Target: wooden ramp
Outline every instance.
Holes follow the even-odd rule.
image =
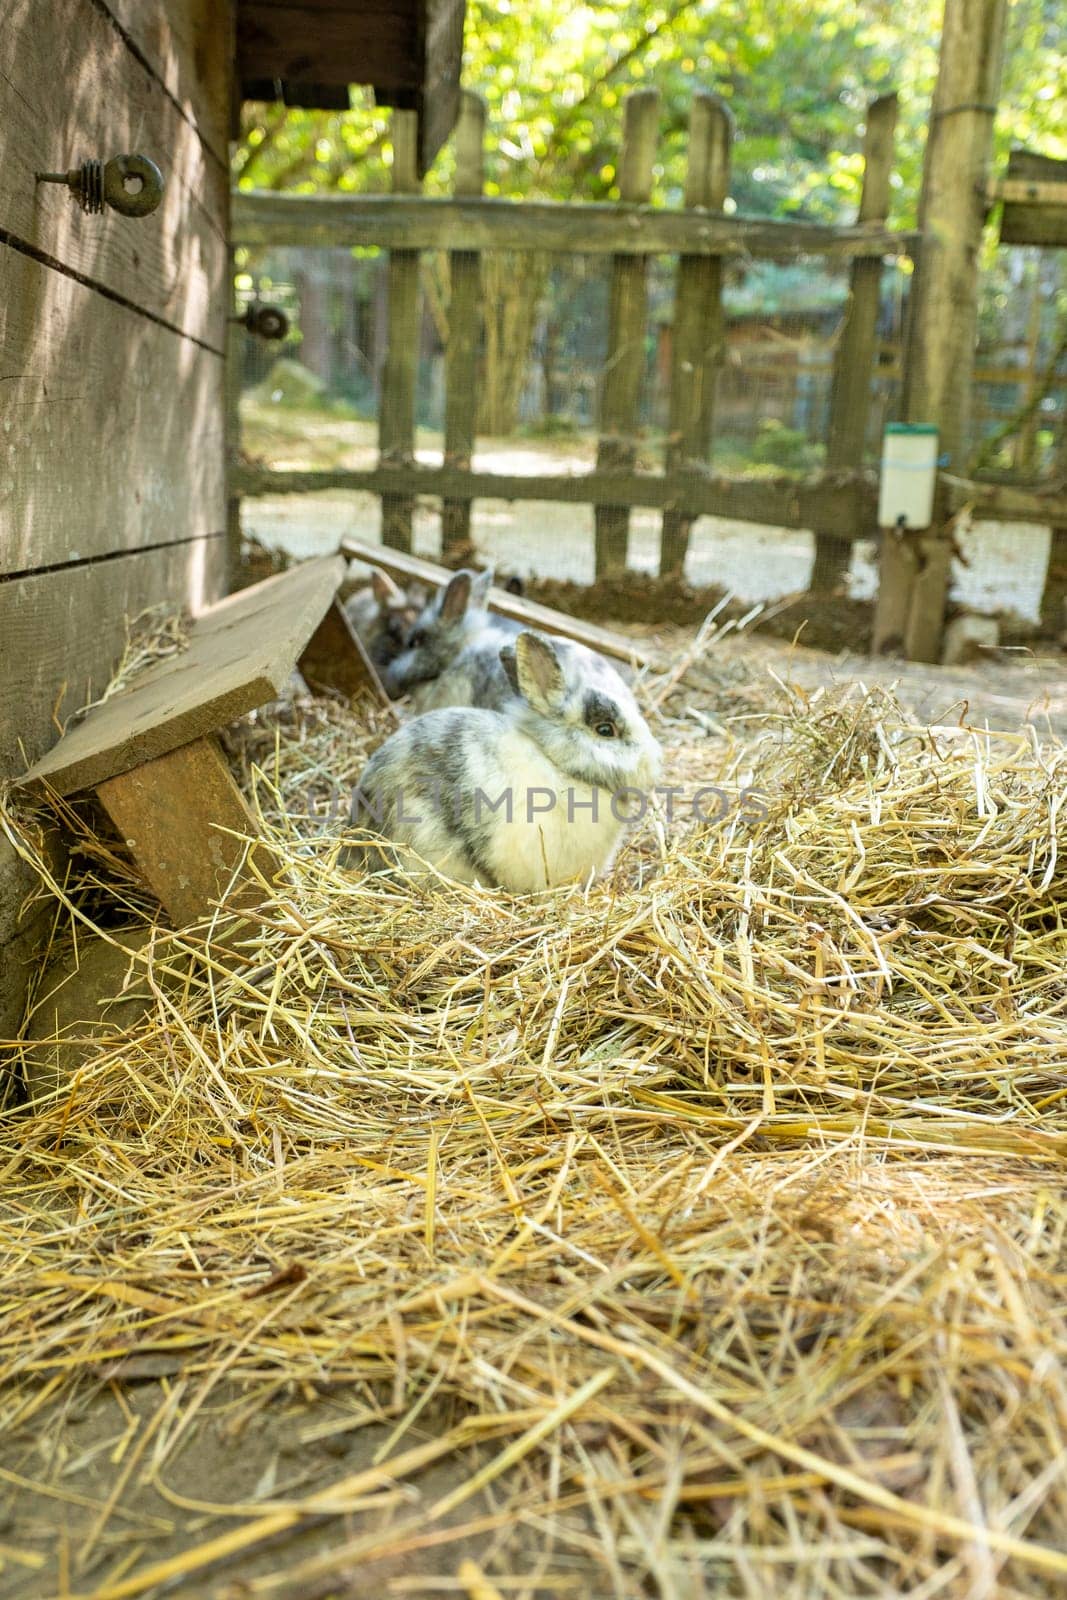
[[[143,874],[179,926],[205,915],[245,862],[243,836],[255,831],[252,816],[217,746],[216,733],[239,716],[279,696],[298,666],[312,688],[333,688],[350,696],[368,694],[381,704],[389,704],[376,673],[335,597],[346,568],[340,555],[311,561],[231,596],[202,614],[194,623],[188,646],[180,655],[157,663],[86,715],[24,776],[23,784],[44,786],[62,796],[94,788]],[[255,847],[259,871],[269,876],[272,865],[265,847]]]
[[[608,657],[662,671],[664,663],[657,653],[612,631],[494,587],[489,592],[488,607],[492,611],[542,632],[568,638]],[[380,568],[397,578],[409,581],[417,580],[435,589],[447,583],[453,575],[452,571],[427,560],[381,545],[348,538],[340,546],[341,555]]]

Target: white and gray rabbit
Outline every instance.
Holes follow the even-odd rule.
[[[510,698],[512,692],[500,662],[500,647],[518,634],[522,625],[488,612],[487,600],[493,577],[492,570],[480,573],[462,568],[424,609],[410,630],[403,651],[389,664],[386,687],[393,697],[409,691],[413,710],[417,713],[448,706],[475,706],[500,707]]]
[[[470,707],[434,710],[413,719],[391,736],[371,758],[353,795],[350,819],[353,828],[379,834],[393,843],[393,857],[409,870],[420,870],[420,859],[448,877],[528,894],[608,870],[629,820],[644,811],[661,771],[661,752],[626,684],[604,660],[580,645],[524,630],[499,653],[513,693],[504,711]]]
[[[385,571],[375,568],[372,573],[369,585],[354,592],[344,602],[345,612],[384,682],[390,665],[404,650],[408,635],[427,603],[426,587],[416,582],[403,589]]]

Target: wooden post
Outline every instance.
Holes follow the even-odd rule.
[[[609,318],[608,348],[602,387],[597,469],[632,472],[636,458],[634,431],[645,358],[647,256],[620,255],[613,258]],[[654,89],[634,91],[626,99],[619,185],[622,202],[643,205],[650,199],[658,129],[659,96]],[[600,506],[595,512],[595,569],[598,577],[626,569],[630,511],[628,506]]]
[[[925,155],[919,218],[921,239],[909,307],[903,390],[904,421],[935,424],[950,470],[960,472],[966,436],[976,338],[979,256],[985,217],[993,130],[1001,77],[1006,0],[945,0],[939,70]],[[873,645],[881,649],[895,642],[887,621],[906,612],[904,651],[911,659],[938,660],[951,561],[930,555],[929,537],[949,538],[937,504],[933,534],[919,542],[919,562],[911,579],[904,564],[891,561],[881,573]],[[904,585],[907,595],[892,591]]]
[[[878,258],[856,259],[851,266],[848,308],[834,355],[826,465],[829,470],[858,469],[863,463],[877,359],[877,326],[883,266]],[[877,99],[869,105],[864,141],[864,176],[857,223],[884,224],[888,216],[898,102],[895,92]],[[811,588],[817,591],[833,591],[846,578],[851,552],[851,544],[816,529]]]
[[[455,251],[450,254],[450,293],[445,375],[444,465],[470,469],[474,443],[477,408],[477,375],[480,321],[481,279],[480,255],[476,252]],[[485,103],[477,96],[464,91],[456,134],[456,166],[454,191],[457,196],[482,195],[484,180]],[[442,554],[446,559],[470,543],[471,501],[444,500],[442,508]]]
[[[1040,617],[1043,631],[1067,645],[1067,525],[1052,525],[1047,568],[1040,605]],[[1061,425],[1062,429],[1057,447],[1053,475],[1067,488],[1067,419]]]
[[[226,330],[225,357],[225,438],[227,494],[226,564],[226,588],[228,593],[237,586],[240,572],[242,551],[241,498],[234,490],[234,473],[240,458],[240,424],[239,403],[246,331],[234,318],[236,314],[234,287],[234,253],[232,249],[228,252],[227,302],[230,314]]]
[[[410,465],[414,461],[416,380],[418,355],[419,251],[399,248],[390,252],[388,271],[388,322],[386,358],[382,378],[379,414],[379,462],[382,467]],[[417,170],[417,112],[398,109],[392,116],[393,163],[392,184],[395,194],[415,194],[419,189]],[[414,499],[409,495],[382,495],[381,542],[393,548],[411,551]]]
[[[710,453],[717,376],[724,349],[721,258],[682,255],[678,262],[671,359],[669,428],[665,467],[668,476],[702,471]],[[722,99],[701,91],[694,96],[690,115],[685,207],[721,212],[728,193],[732,116]],[[662,518],[660,576],[683,574],[692,519],[677,509],[667,508]]]

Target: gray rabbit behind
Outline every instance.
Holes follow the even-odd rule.
[[[518,635],[522,625],[489,613],[486,603],[493,576],[492,571],[477,573],[464,568],[426,605],[408,633],[404,650],[390,663],[385,686],[393,697],[409,691],[415,713],[443,707],[471,705],[498,707],[508,700],[512,693],[499,659],[500,646]]]

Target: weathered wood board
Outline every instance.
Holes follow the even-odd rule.
[[[4,16],[4,68],[0,76],[0,125],[4,130],[4,158],[0,165],[0,229],[7,235],[168,324],[222,351],[224,336],[228,171],[204,145],[157,79],[131,55],[115,25],[92,0],[68,0],[62,15],[34,0],[9,0]],[[134,220],[107,209],[100,215],[85,215],[65,185],[35,183],[36,171],[67,171],[89,157],[104,159],[136,151],[154,160],[165,176],[164,196],[156,212]]]
[[[178,5],[145,4],[143,0],[106,0],[106,9],[170,95],[223,168],[229,172],[228,152],[231,74],[233,54],[234,0],[184,0]]]
[[[256,836],[256,822],[213,738],[197,738],[98,785],[97,794],[150,887],[179,928],[206,917],[240,872],[248,848],[242,836]],[[262,899],[262,890],[253,882],[232,891],[230,904]],[[277,869],[267,847],[254,845],[263,873],[269,879]]]
[[[165,602],[199,608],[219,590],[225,541],[220,535],[171,547],[0,583],[0,775],[16,777],[54,745],[67,718],[105,689],[124,648],[126,623],[149,607]]]
[[[233,196],[233,237],[236,244],[327,246],[373,245],[389,249],[532,250],[537,252],[757,256],[773,259],[813,253],[838,259],[909,255],[918,235],[877,225],[849,227],[743,217],[702,215],[652,206],[472,198],[446,198],[378,196],[294,196],[251,190]]]
[[[244,495],[303,493],[332,490],[348,490],[501,501],[521,500],[657,508],[675,508],[690,516],[711,515],[780,527],[807,529],[819,526],[845,540],[868,538],[877,509],[877,484],[873,473],[854,472],[799,479],[788,477],[748,479],[689,474],[672,478],[656,473],[599,471],[561,474],[512,475],[415,465],[364,470],[325,469],[306,472],[239,467],[234,474],[234,491]]]
[[[1067,204],[1063,197],[1067,195],[1067,162],[1023,150],[1014,150],[1010,153],[1006,178],[1014,193],[1021,183],[1036,185],[1038,194],[1048,192],[1040,186],[1052,184],[1058,186],[1060,193],[1059,203],[1036,203],[1025,199],[1005,201],[1001,218],[999,237],[1001,243],[1049,247],[1067,247]]]
[[[45,783],[63,796],[96,785],[225,726],[235,718],[276,697],[285,686],[313,632],[332,603],[345,569],[341,557],[325,557],[305,564],[231,596],[209,610],[194,624],[187,650],[140,673],[133,684],[98,707],[40,758],[25,776],[26,784]]]
[[[663,665],[656,654],[612,631],[494,587],[489,592],[488,605],[490,610],[544,632],[569,638],[613,658],[657,668]],[[341,555],[381,568],[399,579],[417,580],[433,588],[439,588],[454,575],[451,571],[427,560],[383,546],[347,538],[341,545]]]
[[[123,620],[165,600],[196,605],[217,592],[223,576],[224,538],[214,538],[0,584],[0,776],[16,776],[57,741],[63,721],[105,687],[122,652],[124,637]],[[26,903],[36,886],[35,875],[17,857],[5,838],[0,837],[0,1040],[13,1037],[20,1019],[28,980],[36,969],[35,951],[55,910],[51,905]]]
[[[0,347],[4,351],[3,416],[12,425],[0,431],[0,575],[67,563],[114,552],[217,533],[225,526],[223,363],[218,356],[13,249],[0,244]]]
[[[5,160],[0,176],[0,390],[4,427],[0,432],[0,778],[16,777],[56,742],[64,720],[105,687],[124,648],[127,620],[162,602],[199,608],[223,591],[226,576],[222,352],[226,317],[227,143],[232,34],[230,0],[174,0],[152,7],[135,0],[69,0],[62,6],[12,0],[3,8],[0,102]],[[162,205],[145,219],[84,215],[64,186],[35,184],[34,173],[133,151],[155,158],[168,180]],[[0,1040],[17,1028],[42,932],[55,908],[26,902],[36,886],[33,872],[0,840]]]
[[[367,3],[362,0],[335,0],[329,7],[316,5],[310,17],[308,5],[271,2],[242,8],[238,15],[237,34],[238,68],[242,78],[278,80],[288,83],[336,83],[338,64],[344,62],[352,81],[379,85],[384,90],[416,88],[422,77],[415,7]]]

